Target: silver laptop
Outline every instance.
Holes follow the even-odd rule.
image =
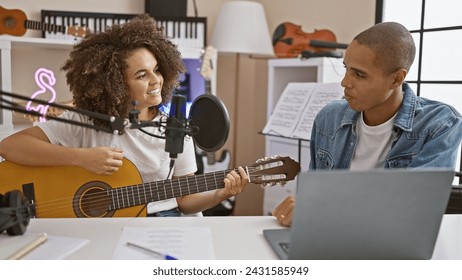
[[[346,259],[431,259],[442,218],[450,195],[454,174],[453,170],[429,169],[395,169],[393,170],[356,171],[321,171],[301,173],[298,177],[294,218],[290,229],[268,229],[263,231],[265,237],[278,256],[282,259],[329,259],[333,260]]]

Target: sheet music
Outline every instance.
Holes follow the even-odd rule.
[[[262,132],[266,134],[274,134],[286,137],[306,139],[310,139],[313,122],[316,115],[327,103],[333,100],[342,98],[343,94],[343,89],[339,83],[288,83],[280,97],[270,118]]]
[[[315,86],[315,83],[288,83],[286,87],[281,95],[271,116],[263,131],[263,133],[275,134],[287,137],[290,137],[295,128],[304,108],[309,100],[312,91]]]
[[[314,119],[317,113],[328,103],[333,100],[341,99],[343,95],[343,87],[338,83],[317,83],[313,91],[308,103],[301,114],[300,120],[293,133],[290,137],[297,138],[306,139],[310,139]]]
[[[185,227],[163,228],[141,227],[124,227],[122,231],[117,245],[113,254],[113,259],[131,260],[154,259],[159,259],[158,256],[142,252],[131,247],[127,246],[127,242],[131,242],[158,252],[172,256],[180,260],[200,260],[215,259],[213,247],[211,227]]]

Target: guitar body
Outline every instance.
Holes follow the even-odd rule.
[[[95,217],[135,217],[142,209],[145,205],[140,205],[121,209],[112,212],[104,210],[99,211],[90,208],[87,198],[99,193],[104,192],[108,189],[138,184],[142,182],[141,176],[133,163],[125,158],[123,164],[119,171],[110,176],[98,175],[77,167],[32,167],[20,165],[6,161],[0,163],[0,193],[2,194],[15,189],[23,191],[23,185],[32,183],[35,194],[35,209],[37,218],[54,218]],[[145,210],[138,216],[146,216]]]
[[[23,11],[16,9],[6,9],[0,6],[0,35],[6,34],[16,36],[22,36],[26,33],[27,29],[25,27],[25,23],[27,19],[26,15]]]

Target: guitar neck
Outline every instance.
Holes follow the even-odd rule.
[[[26,20],[24,23],[25,28],[28,29],[35,30],[39,30],[49,32],[53,32],[66,33],[66,26],[56,25],[55,24],[43,23],[38,21]]]
[[[205,80],[205,94],[212,94],[211,87],[211,81],[209,80]]]
[[[108,190],[108,195],[111,200],[110,207],[110,211],[126,208],[149,203],[183,196],[217,189],[224,187],[223,179],[230,170],[224,170],[193,176],[186,176],[178,178],[141,184],[132,186],[116,188]]]
[[[215,164],[216,160],[215,159],[215,153],[213,152],[207,152],[206,154],[207,158],[207,162],[210,166],[211,165]]]

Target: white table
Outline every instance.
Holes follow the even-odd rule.
[[[87,239],[91,242],[68,257],[68,259],[111,259],[122,229],[127,226],[134,227],[192,227],[205,226],[211,229],[216,259],[276,259],[277,257],[264,239],[261,229],[270,228],[281,228],[273,217],[188,217],[136,218],[92,218],[88,219],[82,218],[48,219],[32,219],[26,232],[45,232],[50,235],[73,237]]]
[[[191,217],[139,218],[97,218],[85,219],[81,218],[59,219],[32,219],[26,232],[45,232],[50,235],[54,235],[88,239],[91,242],[66,258],[71,259],[111,259],[122,229],[127,226],[136,227],[177,227],[182,226],[189,227],[205,226],[211,228],[216,260],[237,260],[241,259],[254,260],[277,259],[277,257],[267,243],[262,234],[262,229],[273,228],[283,228],[276,223],[275,217],[267,216],[230,216],[226,217]],[[440,229],[440,233],[436,244],[433,259],[455,259],[462,260],[462,215],[445,215]]]

